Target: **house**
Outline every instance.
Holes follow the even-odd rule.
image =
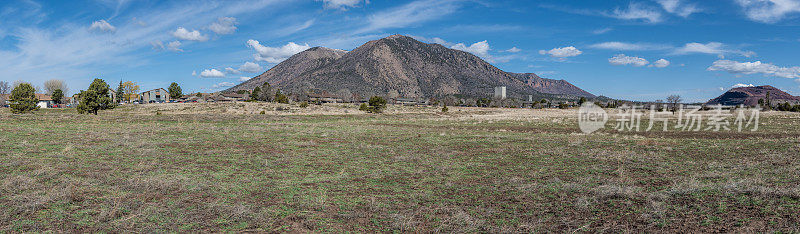
[[[40,101],[36,104],[39,108],[43,109],[50,108],[54,106],[55,104],[50,95],[42,94],[35,94],[36,98]],[[11,104],[10,98],[10,94],[0,94],[0,107],[6,107],[6,106]],[[68,103],[72,101],[72,98],[67,97],[63,97],[62,103]]]
[[[398,98],[393,101],[397,104],[399,104],[409,106],[423,105],[427,105],[428,103],[427,101],[423,99],[403,98]]]
[[[170,97],[168,91],[162,88],[158,88],[141,93],[139,99],[140,103],[153,103],[170,102]]]
[[[345,102],[343,98],[335,95],[333,95],[327,92],[324,92],[320,93],[316,93],[308,94],[309,101],[313,102],[326,103],[343,103]]]
[[[35,94],[36,98],[40,101],[37,104],[38,107],[42,109],[44,109],[52,107],[55,103],[52,99],[50,95],[44,94]]]
[[[222,98],[226,99],[230,101],[245,101],[249,98],[249,94],[230,93],[223,93],[219,95],[223,97]]]

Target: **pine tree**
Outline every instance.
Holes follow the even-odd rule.
[[[81,98],[80,104],[77,107],[78,112],[81,114],[86,114],[91,113],[97,115],[99,110],[111,109],[115,107],[114,106],[110,97],[109,98],[109,93],[110,89],[107,83],[101,79],[95,79],[86,91],[84,91],[80,94]]]
[[[118,88],[116,89],[115,96],[116,98],[115,102],[117,103],[121,103],[124,95],[123,81],[121,79]]]
[[[61,104],[61,102],[64,96],[63,91],[60,89],[55,89],[51,95],[51,98],[54,102],[56,104]]]
[[[32,111],[38,109],[38,106],[36,105],[39,101],[35,94],[35,88],[31,84],[27,83],[23,83],[16,86],[11,93],[10,100],[10,106],[12,113],[17,114],[23,113],[27,113]]]
[[[254,88],[250,96],[251,98],[252,99],[250,100],[261,101],[261,88],[258,86]]]

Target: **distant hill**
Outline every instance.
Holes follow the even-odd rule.
[[[575,98],[582,97],[594,98],[595,96],[563,80],[544,79],[532,73],[522,74],[504,72],[474,55],[463,51],[451,49],[438,44],[427,44],[406,36],[394,35],[382,39],[371,41],[349,52],[319,47],[312,48],[293,56],[262,74],[231,88],[225,91],[250,90],[266,82],[288,92],[320,92],[337,93],[348,92],[365,97],[373,95],[384,95],[391,92],[397,92],[400,97],[417,98],[441,97],[449,95],[458,95],[476,97],[491,97],[495,86],[506,86],[508,96],[524,99],[527,95],[569,97]]]
[[[788,101],[793,102],[800,102],[800,97],[794,96],[772,86],[767,85],[765,86],[733,88],[722,95],[714,99],[712,99],[705,104],[710,105],[716,105],[718,104],[736,106],[736,105],[753,106],[758,105],[758,100],[762,99],[766,100],[767,93],[769,93],[771,102],[775,103]]]

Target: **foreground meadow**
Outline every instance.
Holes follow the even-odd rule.
[[[360,113],[355,105],[296,107],[250,104],[172,104],[136,106],[101,112],[99,116],[78,115],[72,110],[43,110],[28,115],[11,115],[6,108],[0,111],[0,232],[54,231],[59,232],[95,231],[172,232],[202,231],[311,232],[440,232],[622,231],[696,231],[709,232],[800,231],[800,115],[773,113],[764,115],[758,132],[709,133],[663,132],[635,133],[606,130],[590,135],[580,134],[573,110],[541,110],[452,108],[444,115],[435,108],[391,107],[387,114],[373,115]]]

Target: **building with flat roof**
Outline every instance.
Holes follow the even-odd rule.
[[[494,98],[497,99],[505,99],[507,98],[506,93],[506,86],[497,86],[499,87],[495,87]]]
[[[158,88],[158,89],[149,90],[142,93],[141,94],[139,98],[140,103],[147,103],[166,102],[170,102],[170,97],[168,91],[162,88]]]

